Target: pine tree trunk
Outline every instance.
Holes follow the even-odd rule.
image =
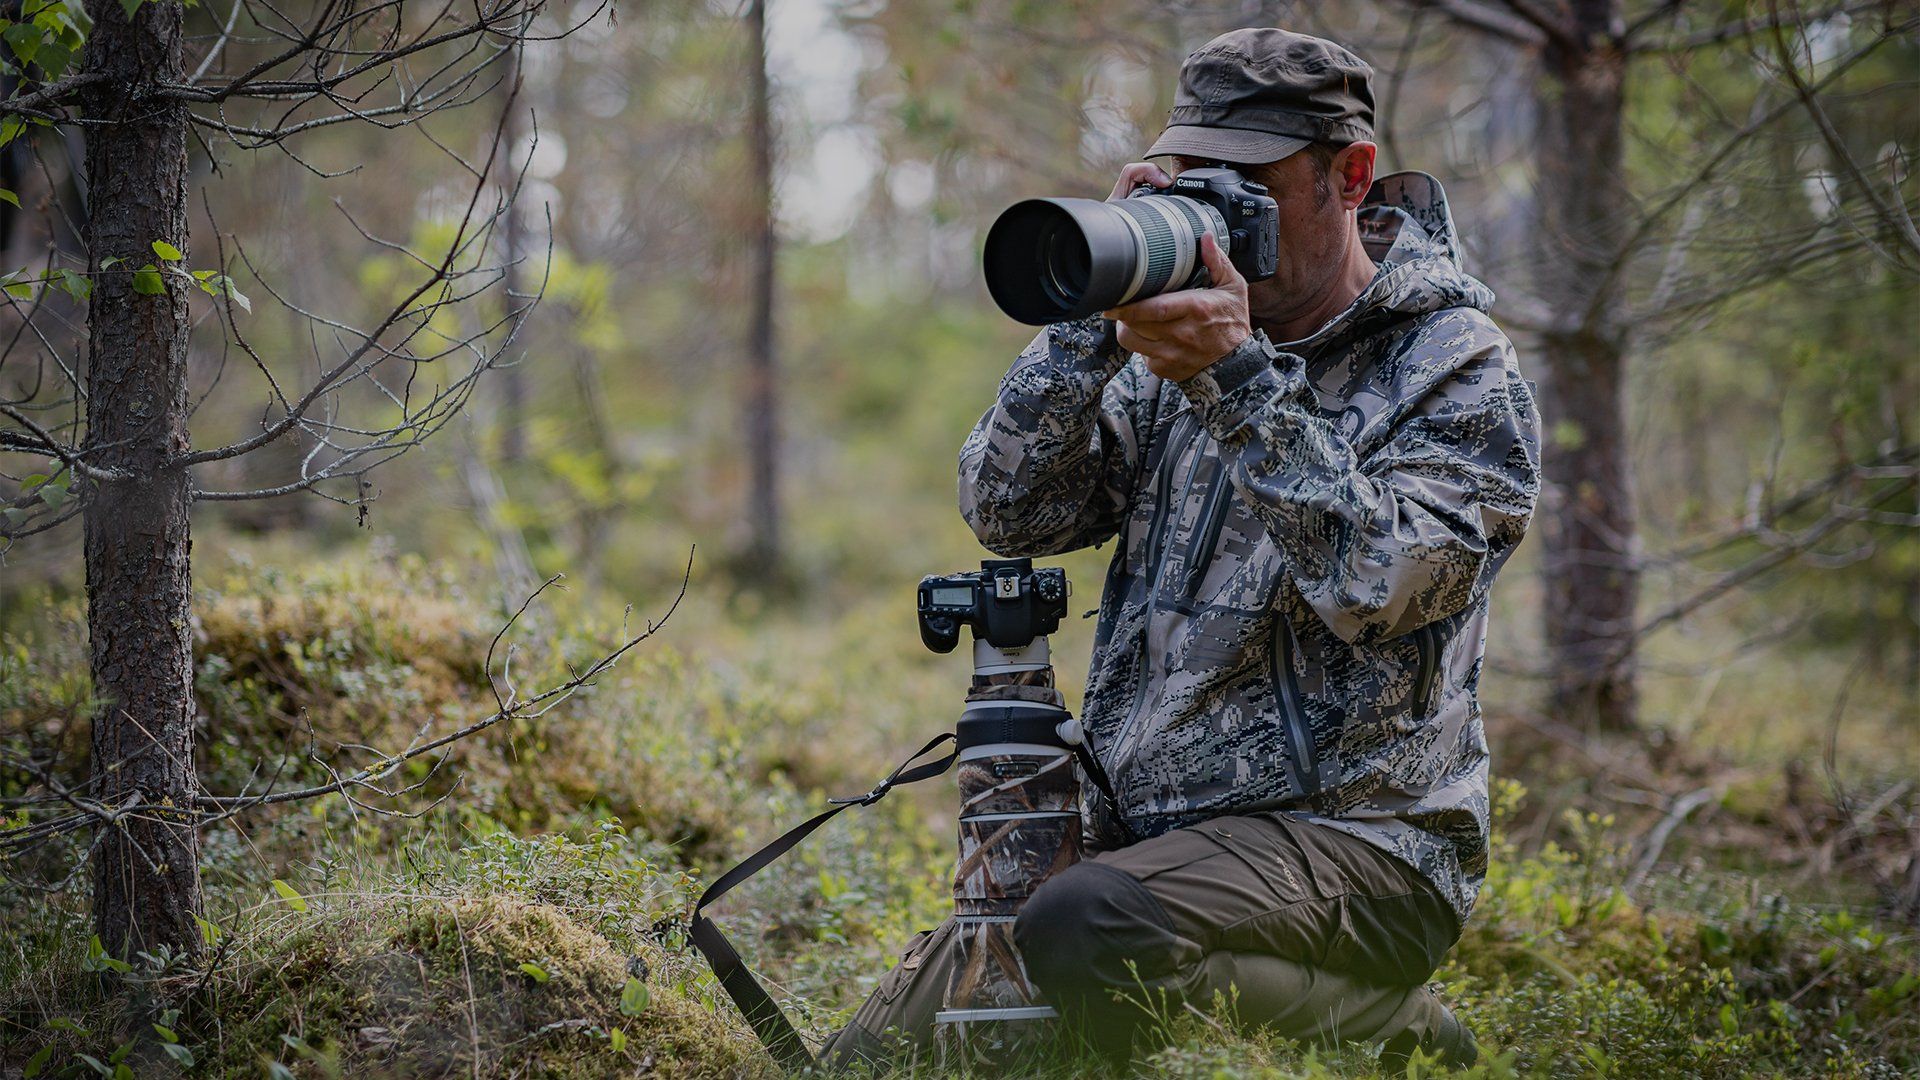
[[[1552,669],[1552,707],[1561,719],[1603,730],[1632,730],[1638,727],[1632,630],[1639,575],[1624,396],[1628,329],[1617,295],[1595,299],[1622,240],[1629,204],[1622,148],[1626,59],[1618,43],[1619,0],[1576,0],[1571,6],[1579,48],[1547,45],[1536,155],[1539,258],[1536,277],[1556,324],[1540,338],[1546,366],[1542,405],[1550,443],[1544,456],[1548,493],[1543,525],[1544,625]]]
[[[755,215],[750,288],[751,325],[748,345],[744,417],[748,443],[750,544],[744,564],[756,577],[777,578],[781,559],[781,518],[778,470],[777,362],[774,323],[776,275],[776,225],[773,201],[773,133],[766,49],[765,0],[750,0],[746,30],[749,37],[750,131]]]
[[[90,301],[86,453],[89,464],[125,477],[98,484],[85,515],[84,544],[93,682],[100,703],[92,729],[93,799],[126,812],[100,841],[94,864],[94,917],[101,942],[116,958],[163,945],[191,954],[199,950],[197,836],[190,817],[198,791],[194,774],[188,476],[165,463],[187,449],[187,294],[176,274],[166,274],[164,295],[143,295],[134,288],[134,269],[156,260],[154,240],[187,250],[187,119],[181,105],[149,96],[153,84],[182,82],[181,0],[147,2],[129,20],[119,0],[88,0],[95,24],[84,52],[85,70],[108,77],[86,94],[87,244],[94,287]]]

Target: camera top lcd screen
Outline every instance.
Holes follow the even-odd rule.
[[[930,599],[932,604],[940,606],[971,606],[973,602],[973,589],[969,587],[942,587],[932,589]]]

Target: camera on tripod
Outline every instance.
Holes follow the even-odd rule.
[[[950,653],[958,643],[961,626],[973,626],[976,637],[1001,650],[1022,649],[1036,638],[1054,633],[1065,614],[1070,588],[1062,568],[1034,569],[1030,559],[984,560],[980,571],[925,577],[919,585],[918,611],[922,642],[935,653]]]
[[[1059,628],[1070,591],[1063,569],[1034,568],[1030,559],[984,560],[979,571],[923,578],[918,590],[918,617],[923,642],[936,653],[952,652],[964,626],[973,628],[973,677],[965,709],[954,730],[960,801],[958,849],[953,884],[958,959],[935,1019],[940,1042],[964,1057],[976,1050],[1008,1047],[1030,1025],[1056,1016],[1028,980],[1011,932],[1026,898],[1052,875],[1077,861],[1081,848],[1079,729],[1055,687],[1047,636]]]

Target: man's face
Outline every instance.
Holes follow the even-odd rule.
[[[1308,149],[1277,162],[1262,164],[1234,164],[1176,156],[1171,170],[1175,175],[1187,169],[1224,165],[1267,187],[1278,208],[1278,266],[1274,277],[1248,285],[1250,315],[1257,321],[1279,321],[1317,302],[1345,268],[1348,248],[1354,241],[1353,213],[1371,183],[1373,154],[1371,144],[1356,144],[1333,156],[1332,162]]]

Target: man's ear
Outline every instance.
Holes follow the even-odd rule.
[[[1351,211],[1357,209],[1370,189],[1373,181],[1377,149],[1374,143],[1362,141],[1352,143],[1341,149],[1333,158],[1331,169],[1334,186],[1344,210]]]

